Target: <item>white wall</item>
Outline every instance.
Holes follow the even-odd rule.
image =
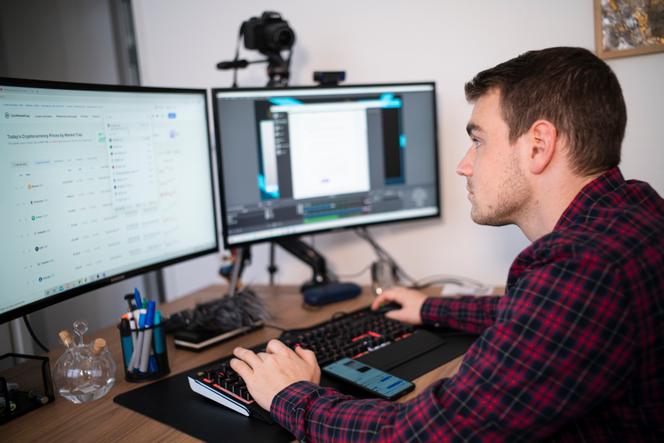
[[[204,87],[228,87],[232,74],[215,70],[215,63],[233,58],[239,23],[266,10],[278,10],[294,29],[298,37],[293,58],[291,85],[311,85],[313,70],[347,70],[347,83],[435,80],[438,88],[439,129],[444,213],[443,220],[409,223],[371,229],[380,243],[395,255],[406,270],[418,278],[440,273],[461,275],[493,283],[503,283],[512,260],[528,242],[515,227],[493,228],[474,225],[470,219],[464,180],[454,174],[456,164],[469,146],[464,127],[471,110],[464,98],[463,85],[477,72],[531,49],[563,45],[593,48],[593,1],[561,0],[554,2],[526,0],[487,1],[341,0],[326,2],[299,0],[266,1],[172,0],[134,0],[141,78],[145,85]],[[662,195],[664,191],[664,153],[660,135],[662,120],[660,107],[664,100],[664,53],[609,61],[624,88],[629,116],[622,167],[626,177],[649,181]],[[374,258],[369,248],[350,233],[334,233],[316,236],[316,244],[328,258],[332,267],[342,274],[360,270]],[[166,272],[170,299],[216,280],[217,255],[175,266]],[[277,255],[281,269],[278,281],[299,283],[309,276],[309,271],[282,252]],[[254,247],[254,262],[245,275],[249,281],[266,281],[267,247]],[[239,86],[262,86],[267,79],[263,66],[257,65],[239,73]],[[260,58],[258,52],[245,50],[240,53],[250,59]],[[367,273],[356,281],[369,282]]]

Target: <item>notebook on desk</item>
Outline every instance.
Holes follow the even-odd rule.
[[[201,328],[193,329],[185,329],[174,333],[174,342],[175,346],[195,351],[199,351],[214,345],[231,339],[263,327],[263,321],[257,321],[250,325],[224,332],[205,330]]]

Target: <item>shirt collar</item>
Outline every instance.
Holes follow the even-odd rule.
[[[625,183],[624,177],[618,167],[610,169],[587,184],[580,191],[565,210],[554,228],[555,232],[577,221],[579,217],[586,216],[591,207],[601,198],[621,186]]]

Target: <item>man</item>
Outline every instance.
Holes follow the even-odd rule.
[[[494,225],[516,224],[532,242],[511,264],[504,297],[426,298],[423,294],[400,287],[376,298],[372,308],[391,300],[402,306],[386,315],[413,324],[441,325],[482,334],[466,353],[456,376],[435,382],[414,399],[405,403],[355,399],[317,385],[321,374],[312,351],[298,349],[292,351],[276,339],[270,342],[264,354],[238,348],[231,366],[246,380],[251,395],[282,425],[303,441],[526,441],[548,439],[558,441],[664,441],[664,201],[647,183],[624,180],[617,166],[626,122],[625,106],[618,81],[608,66],[587,50],[576,48],[553,48],[527,53],[480,73],[466,85],[466,97],[474,106],[467,128],[472,144],[456,171],[466,179],[472,219],[479,224]]]

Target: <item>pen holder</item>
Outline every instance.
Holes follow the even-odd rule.
[[[120,331],[123,357],[123,363],[125,371],[125,379],[130,382],[138,382],[157,379],[170,373],[165,335],[164,329],[162,324],[136,329],[130,331],[122,328],[121,324],[117,326]]]

